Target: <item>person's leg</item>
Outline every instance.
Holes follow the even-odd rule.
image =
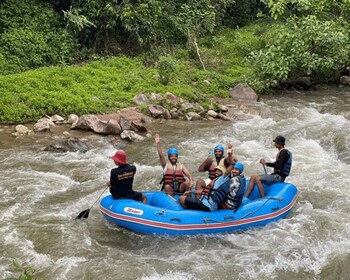
[[[165,193],[170,195],[173,196],[173,189],[170,185],[166,184],[165,186],[164,184],[164,191]]]
[[[262,184],[261,179],[258,175],[255,179],[255,181],[258,187],[261,197],[264,197],[265,195],[265,193],[264,188]]]
[[[196,184],[196,188],[194,189],[199,190],[203,190],[206,186],[206,184],[204,180],[202,179],[198,179],[200,180],[197,180]],[[200,199],[201,195],[202,194],[196,194],[196,198],[199,199]]]
[[[249,184],[248,185],[247,190],[245,194],[245,197],[248,198],[252,191],[257,177],[260,177],[257,175],[252,175],[250,178]]]
[[[179,191],[180,193],[184,193],[186,191],[191,189],[190,182],[191,181],[187,180],[185,181],[180,184]]]

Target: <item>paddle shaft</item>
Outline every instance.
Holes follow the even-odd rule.
[[[265,174],[267,174],[267,172],[265,164],[263,166]]]
[[[75,219],[88,218],[89,214],[89,212],[91,209],[96,203],[104,193],[109,187],[110,186],[106,186],[106,187],[103,191],[97,198],[89,208],[81,212]]]

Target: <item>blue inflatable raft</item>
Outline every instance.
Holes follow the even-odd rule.
[[[259,198],[259,194],[256,186],[249,198],[244,198],[241,205],[236,211],[230,210],[219,210],[207,212],[185,209],[178,203],[178,197],[172,197],[160,191],[154,192],[143,192],[147,197],[147,204],[129,199],[122,199],[114,200],[110,194],[101,200],[100,209],[106,219],[120,226],[136,232],[147,234],[186,235],[203,234],[213,234],[236,231],[254,227],[259,227],[286,217],[289,214],[297,199],[298,191],[294,185],[289,183],[276,183],[270,186],[264,186],[266,195],[264,198]]]

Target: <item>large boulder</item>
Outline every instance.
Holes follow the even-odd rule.
[[[255,102],[258,100],[258,96],[252,88],[247,85],[245,85],[241,83],[239,83],[239,84],[229,90],[229,94],[232,98],[234,102],[235,101],[238,103],[250,103]]]

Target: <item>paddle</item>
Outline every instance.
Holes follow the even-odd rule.
[[[265,174],[267,174],[265,163],[263,166]]]
[[[82,218],[86,219],[88,218],[90,209],[92,208],[99,199],[109,187],[110,186],[106,186],[106,187],[103,191],[93,203],[89,208],[81,212],[75,219],[82,219]]]

